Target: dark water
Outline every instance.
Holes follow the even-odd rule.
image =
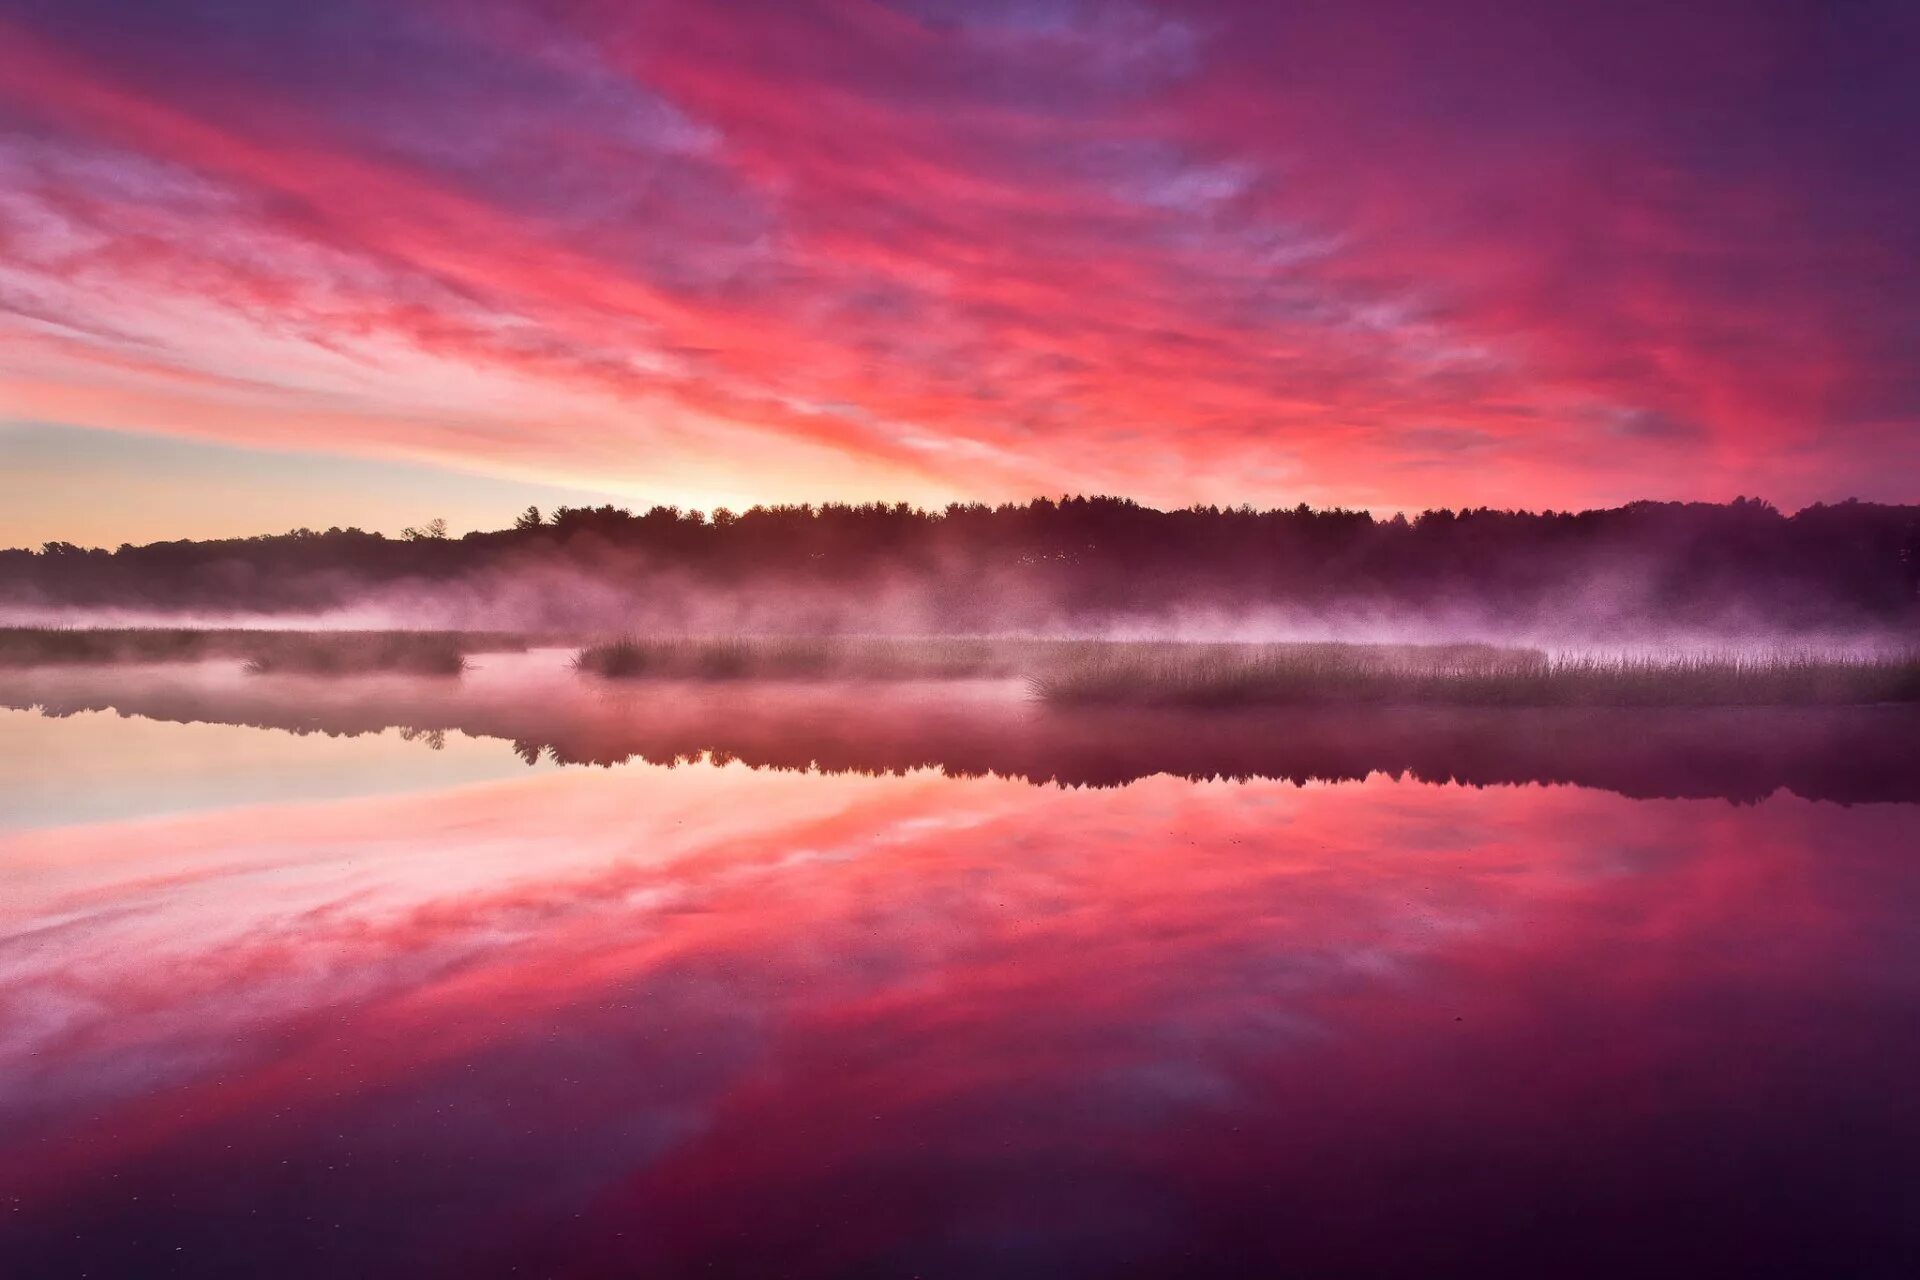
[[[222,668],[6,673],[0,709],[0,1276],[1909,1276],[1920,1272],[1920,785],[1911,712],[1055,718],[1002,687],[587,690],[529,658],[447,682],[258,680]]]

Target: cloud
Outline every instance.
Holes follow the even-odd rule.
[[[1914,38],[1912,15],[1705,4],[1529,18],[1416,6],[771,4],[365,5],[290,14],[187,0],[1,10],[1,326],[18,354],[0,365],[0,396],[65,421],[433,461],[493,475],[620,487],[639,496],[996,498],[1066,490],[1124,491],[1149,500],[1556,506],[1761,489],[1792,505],[1850,483],[1872,498],[1920,497],[1873,457],[1920,435],[1920,388],[1906,351],[1920,314],[1920,185],[1889,159],[1895,123],[1920,121],[1920,97],[1886,48]]]
[[[527,1256],[549,1272],[670,1270],[687,1258],[761,1275],[777,1253],[820,1275],[999,1240],[1001,1268],[1048,1273],[1122,1243],[1185,1249],[1196,1203],[1273,1232],[1246,1238],[1277,1257],[1425,1249],[1448,1229],[1508,1227],[1515,1186],[1551,1185],[1566,1203],[1604,1202],[1677,1150],[1703,1153],[1668,1179],[1720,1190],[1679,1210],[1746,1220],[1756,1190],[1727,1183],[1726,1151],[1776,1099],[1833,1096],[1847,1118],[1901,1095],[1914,1036],[1905,1009],[1911,882],[1884,853],[1903,819],[1885,806],[1647,804],[1572,787],[1434,788],[1380,778],[1342,786],[1143,780],[1115,790],[1058,789],[990,778],[820,776],[702,765],[537,773],[525,779],[314,804],[251,806],[14,834],[4,841],[11,895],[0,906],[0,1128],[36,1158],[0,1166],[19,1256],[46,1263],[158,1239],[280,1257],[309,1214],[399,1256]],[[1338,1207],[1388,1202],[1424,1216],[1418,1234],[1383,1233]],[[1880,1164],[1838,1147],[1807,1185],[1905,1157],[1891,1139]],[[133,1231],[156,1198],[172,1235]],[[1782,1139],[1801,1171],[1807,1150],[1791,1117]],[[822,1261],[819,1223],[837,1212],[836,1250]],[[1489,1165],[1487,1135],[1515,1135],[1514,1149]],[[1276,1190],[1311,1213],[1273,1219]],[[270,1236],[228,1227],[258,1209]],[[1407,1179],[1408,1162],[1461,1176]],[[1868,1208],[1900,1220],[1894,1192]]]

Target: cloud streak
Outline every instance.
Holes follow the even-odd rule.
[[[1892,6],[1743,5],[1521,17],[1487,7],[860,3],[344,5],[299,15],[196,0],[59,6],[0,5],[0,391],[8,416],[429,462],[490,475],[699,503],[823,497],[996,498],[1070,489],[1127,492],[1151,501],[1576,504],[1760,490],[1790,505],[1848,494],[1911,501],[1920,447],[1920,383],[1908,357],[1920,310],[1920,189],[1897,158],[1920,97],[1904,74],[1920,24]]]
[[[0,1163],[10,1254],[55,1271],[218,1250],[237,1267],[295,1252],[324,1274],[363,1240],[436,1276],[511,1260],[568,1276],[684,1269],[841,1275],[913,1252],[931,1272],[963,1270],[993,1240],[1001,1274],[1049,1273],[1122,1244],[1164,1274],[1202,1228],[1271,1258],[1405,1257],[1508,1229],[1516,1188],[1547,1186],[1564,1203],[1654,1204],[1620,1249],[1710,1229],[1759,1257],[1831,1247],[1839,1226],[1900,1224],[1906,1076],[1913,879],[1885,856],[1907,819],[1895,807],[1640,802],[1566,786],[1468,791],[1377,778],[1341,786],[1144,780],[1108,791],[1036,787],[1002,778],[821,776],[700,765],[569,772],[401,794],[73,825],[0,838],[12,892],[0,906],[0,1129],[28,1159]],[[1775,1231],[1725,1233],[1781,1182],[1810,1212],[1770,1215]],[[1842,1135],[1812,1146],[1785,1099],[1805,1100]],[[1382,1233],[1353,1204],[1384,1205],[1420,1229]],[[413,775],[374,739],[351,752]],[[1832,1203],[1811,1192],[1837,1182],[1874,1191]],[[1726,1151],[1754,1152],[1730,1184]]]

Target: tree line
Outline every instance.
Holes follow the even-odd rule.
[[[638,512],[615,506],[528,509],[506,527],[454,537],[436,520],[394,537],[353,528],[97,549],[62,543],[0,552],[0,604],[75,607],[136,606],[163,610],[308,611],[348,606],[374,589],[492,583],[562,570],[567,583],[595,582],[616,593],[800,591],[856,603],[875,590],[918,592],[943,622],[962,629],[1034,618],[1071,621],[1159,614],[1170,610],[1370,607],[1537,615],[1544,610],[1608,605],[1668,619],[1744,614],[1757,626],[1907,625],[1920,616],[1920,507],[1845,501],[1786,513],[1756,498],[1721,504],[1642,502],[1589,511],[1434,510],[1382,519],[1360,510],[1199,506],[1163,511],[1123,498],[1098,496],[925,510],[902,503],[776,505],[706,512],[662,505]]]

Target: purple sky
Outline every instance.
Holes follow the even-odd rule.
[[[131,540],[328,524],[500,524],[525,501],[996,500],[1070,491],[1125,493],[1153,503],[1584,506],[1644,497],[1920,500],[1920,6],[1909,3],[1142,3],[745,0],[737,3],[334,0],[315,6],[228,0],[0,0],[0,543]]]

